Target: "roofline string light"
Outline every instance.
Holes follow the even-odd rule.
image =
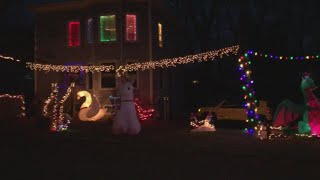
[[[233,46],[211,51],[193,55],[188,55],[183,57],[179,57],[168,59],[145,61],[135,60],[135,62],[142,62],[138,63],[127,64],[119,67],[117,71],[121,70],[125,72],[128,72],[140,70],[145,70],[159,68],[176,67],[176,65],[207,61],[209,60],[213,60],[217,58],[221,58],[224,56],[234,55],[238,54],[239,49],[239,45],[235,45],[237,46]],[[55,72],[66,72],[77,73],[82,72],[89,73],[110,72],[116,68],[112,65],[107,66],[105,65],[81,65],[77,66],[73,65],[62,65],[46,64],[36,63],[24,61],[26,64],[26,68],[34,71]],[[0,58],[20,62],[22,61],[12,57],[4,56],[0,55]]]
[[[140,63],[136,63],[128,64],[121,66],[116,70],[118,76],[121,76],[119,72],[129,72],[141,70],[146,70],[158,68],[162,68],[175,67],[178,65],[184,64],[188,64],[198,62],[204,62],[218,58],[222,58],[224,56],[234,55],[238,54],[239,49],[239,45],[235,45],[237,46],[233,46],[220,49],[206,52],[194,55],[189,55],[187,56],[168,59],[164,59],[157,61],[149,61]]]
[[[264,58],[272,60],[286,60],[291,61],[296,60],[294,61],[309,60],[318,60],[320,59],[320,55],[315,55],[298,56],[286,56],[282,55],[268,54],[256,51],[250,50],[245,53],[249,55],[250,56],[255,56]]]

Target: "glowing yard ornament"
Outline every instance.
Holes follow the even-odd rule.
[[[212,122],[212,117],[213,117],[211,112],[209,112],[204,120],[198,121],[196,117],[192,112],[190,118],[191,120],[190,125],[194,128],[190,131],[193,132],[212,132],[216,131],[215,127]]]
[[[78,101],[81,97],[85,97],[86,98],[85,102],[81,105],[79,113],[79,119],[82,121],[96,121],[102,119],[105,114],[106,116],[106,113],[107,109],[99,109],[99,111],[91,117],[88,117],[90,112],[91,112],[94,110],[94,106],[92,105],[98,105],[100,106],[99,102],[95,99],[97,98],[93,99],[95,100],[97,104],[92,104],[92,98],[91,94],[87,91],[80,91],[77,93],[77,97]]]

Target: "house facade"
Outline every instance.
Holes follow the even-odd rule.
[[[170,16],[165,3],[161,0],[84,0],[80,1],[71,1],[60,3],[53,3],[37,5],[32,8],[35,15],[35,63],[70,65],[113,65],[117,67],[129,63],[142,62],[177,56],[178,50],[176,31],[174,23],[174,17]],[[35,72],[35,93],[42,98],[49,96],[52,82],[57,82],[61,84],[68,82],[75,81],[78,89],[85,89],[90,91],[96,95],[102,105],[109,104],[109,95],[116,95],[116,91],[118,86],[116,79],[116,71],[111,72],[91,73],[80,73],[76,74],[52,72]],[[158,106],[160,113],[168,117],[169,103],[170,90],[173,86],[172,78],[173,74],[172,70],[164,69],[158,69],[156,70],[148,70],[128,73],[129,77],[135,80],[135,94],[145,104]]]

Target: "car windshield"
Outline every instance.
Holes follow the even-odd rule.
[[[242,108],[242,104],[244,103],[234,99],[224,99],[223,101],[223,105],[222,103],[221,107],[226,108]]]

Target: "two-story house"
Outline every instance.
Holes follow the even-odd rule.
[[[141,62],[177,56],[178,50],[178,40],[177,25],[175,21],[175,17],[171,14],[164,0],[80,0],[78,1],[70,1],[58,3],[40,4],[32,8],[35,15],[35,63],[71,65],[114,65],[117,67],[124,64],[137,62]],[[173,71],[166,69],[156,69],[129,73],[130,77],[136,80],[135,86],[136,88],[135,93],[141,99],[143,103],[153,105],[159,106],[160,113],[164,113],[168,111],[168,104],[166,105],[170,91],[173,86],[172,75]],[[102,104],[108,103],[108,96],[116,94],[117,84],[115,71],[110,72],[92,73],[80,73],[72,76],[77,78],[77,85],[94,93],[99,99]],[[63,83],[67,77],[65,73],[49,72],[35,72],[35,93],[44,98],[50,94],[51,82],[57,82]]]

